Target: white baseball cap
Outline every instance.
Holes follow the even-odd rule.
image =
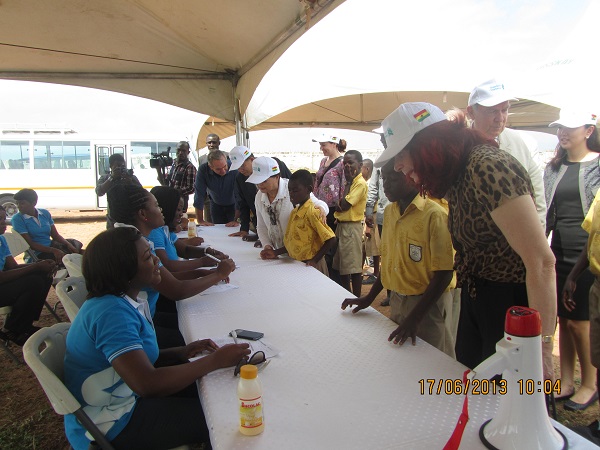
[[[430,125],[447,119],[444,113],[437,107],[429,103],[421,102],[415,102],[413,103],[404,103],[384,119],[382,123],[383,132],[387,147],[374,163],[375,167],[381,167],[388,161],[394,157],[403,150],[416,134]]]
[[[551,123],[548,127],[559,126],[569,128],[577,128],[581,126],[588,125],[592,125],[596,126],[597,122],[597,117],[594,113],[576,111],[560,109],[559,119]]]
[[[268,157],[258,157],[253,160],[252,165],[252,175],[245,181],[254,184],[259,184],[265,181],[272,176],[280,173],[279,165],[275,159]]]
[[[491,107],[510,100],[517,101],[519,100],[514,97],[508,92],[507,92],[503,83],[499,82],[495,79],[491,79],[475,87],[470,94],[468,102],[468,106],[472,106],[475,104],[479,104],[486,107]]]
[[[318,143],[327,142],[331,142],[337,144],[339,143],[342,138],[341,137],[323,133],[319,136],[315,138],[312,139],[312,142],[320,142]]]
[[[238,170],[244,162],[252,153],[248,147],[242,146],[236,146],[230,151],[229,156],[231,163],[230,170]]]

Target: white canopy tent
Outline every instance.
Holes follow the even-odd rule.
[[[426,2],[394,2],[387,0],[372,0],[367,8],[359,0],[347,0],[286,52],[266,75],[258,87],[245,114],[249,130],[289,127],[326,127],[370,130],[379,126],[382,119],[401,103],[407,101],[429,101],[444,109],[466,107],[468,94],[474,86],[492,77],[502,79],[521,101],[513,104],[508,126],[520,129],[546,131],[547,124],[557,118],[559,107],[570,106],[575,98],[586,101],[590,108],[600,111],[600,91],[591,95],[593,74],[598,70],[597,58],[591,54],[597,33],[595,23],[600,15],[599,0],[575,0],[570,2],[531,0],[523,2],[460,0],[452,2],[433,0]],[[231,135],[231,124],[212,116],[199,134],[199,145],[203,146],[205,135],[212,130],[223,136]],[[339,30],[334,35],[326,31]]]
[[[308,26],[315,24],[345,0],[221,0],[212,2],[193,0],[59,0],[44,2],[33,0],[3,0],[0,5],[0,78],[66,84],[103,89],[144,97],[239,123],[257,85],[272,65],[291,44],[303,34]]]

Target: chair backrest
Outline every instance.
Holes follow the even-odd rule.
[[[82,255],[77,253],[67,254],[63,257],[62,261],[67,270],[70,277],[82,277]]]
[[[14,258],[30,250],[30,247],[26,240],[16,231],[12,230],[12,233],[5,233],[4,236],[6,240],[9,247],[11,253]]]
[[[56,412],[61,415],[73,413],[78,410],[81,406],[64,384],[64,359],[66,351],[66,336],[71,324],[62,322],[38,331],[29,338],[23,347],[24,360],[34,373]],[[45,348],[40,352],[40,346],[45,343]]]
[[[81,306],[86,299],[88,292],[86,286],[84,277],[68,277],[57,284],[55,289],[58,297],[64,308],[71,322],[73,321],[78,313]]]

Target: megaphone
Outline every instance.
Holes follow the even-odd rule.
[[[568,448],[568,441],[562,433],[553,427],[548,416],[545,400],[545,393],[550,393],[555,387],[550,380],[543,380],[541,330],[541,319],[539,313],[533,309],[516,306],[508,309],[506,314],[504,338],[496,344],[496,353],[481,363],[466,376],[471,379],[486,380],[500,374],[503,378],[502,383],[504,387],[496,415],[481,426],[479,435],[482,442],[488,449],[496,449],[559,450]]]

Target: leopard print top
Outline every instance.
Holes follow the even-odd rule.
[[[504,236],[491,217],[490,213],[506,201],[524,195],[533,195],[533,188],[529,177],[525,169],[516,159],[506,152],[487,145],[475,146],[469,156],[465,169],[446,194],[449,205],[448,223],[456,253],[455,264],[458,280],[457,286],[462,286],[466,282],[472,298],[475,298],[475,277],[501,282],[525,283],[525,267],[520,257],[510,246]]]

